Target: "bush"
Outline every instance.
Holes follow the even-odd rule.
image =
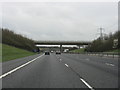
[[[105,37],[105,40],[102,40],[99,38],[93,41],[92,44],[85,49],[87,52],[102,52],[116,49],[120,49],[120,40],[119,42],[120,38],[120,31],[118,31],[114,34],[110,34],[109,36]],[[114,39],[118,39],[118,46],[115,48],[113,48],[113,43]]]
[[[24,49],[29,51],[33,51],[33,50],[38,48],[36,47],[33,40],[29,39],[28,38],[23,36],[19,34],[13,33],[15,32],[8,30],[10,29],[2,29],[2,43],[13,46],[19,48]]]

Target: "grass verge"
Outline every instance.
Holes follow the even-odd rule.
[[[107,51],[109,54],[109,52],[114,53],[120,53],[120,49],[114,49],[116,50],[111,50]]]
[[[84,52],[84,48],[80,48],[82,49],[76,49],[69,52],[72,52],[79,53],[83,53]]]
[[[20,58],[32,55],[36,54],[35,53],[31,52],[21,49],[13,47],[8,45],[2,44],[2,62],[11,60]]]

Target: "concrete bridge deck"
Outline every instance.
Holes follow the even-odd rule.
[[[89,41],[35,41],[35,44],[46,45],[88,45],[92,43]]]

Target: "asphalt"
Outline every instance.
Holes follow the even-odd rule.
[[[101,88],[118,88],[118,71],[120,70],[118,67],[118,58],[114,58],[102,57],[86,55],[78,54],[65,54],[57,55],[53,53],[50,55],[46,55],[41,56],[40,54],[19,59],[6,62],[5,61],[2,65],[2,74],[1,76],[18,67],[30,61],[32,62],[21,68],[1,78],[2,80],[2,87],[5,88],[88,88],[88,90],[94,88],[92,89]],[[34,58],[36,58],[34,62],[33,60]],[[42,57],[37,58],[39,56],[40,56]]]

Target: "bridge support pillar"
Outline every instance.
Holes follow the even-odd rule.
[[[60,51],[62,54],[62,45],[60,45]]]
[[[81,45],[75,45],[79,48],[77,49],[80,49]]]

